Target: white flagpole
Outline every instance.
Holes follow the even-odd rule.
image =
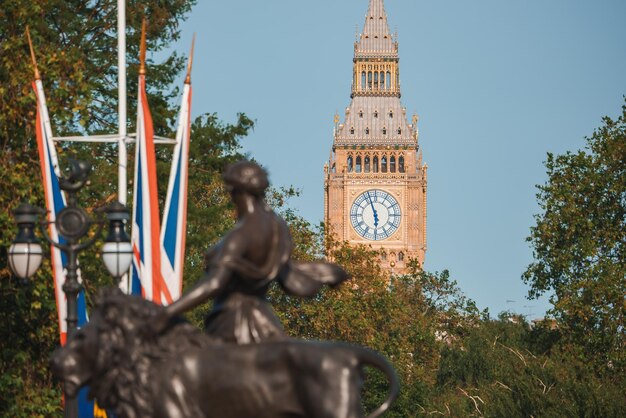
[[[127,102],[126,89],[127,85],[126,80],[126,38],[125,33],[126,25],[125,0],[118,0],[118,102],[118,132],[119,136],[118,147],[118,199],[122,204],[126,204],[127,200],[127,150],[126,146],[127,126]]]
[[[119,136],[118,141],[118,201],[126,206],[127,200],[127,147],[126,143],[127,129],[127,102],[126,61],[126,25],[125,0],[118,0],[117,4],[118,6],[118,132]],[[128,272],[121,277],[119,284],[120,287],[125,293],[130,294],[129,275]]]

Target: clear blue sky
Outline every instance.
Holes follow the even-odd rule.
[[[391,30],[397,29],[400,42],[402,101],[408,112],[420,114],[420,141],[429,170],[428,209],[428,249],[425,268],[430,271],[447,269],[480,308],[488,307],[492,313],[508,310],[541,317],[548,305],[546,300],[526,301],[527,289],[519,277],[533,257],[525,240],[537,209],[535,185],[546,180],[543,164],[547,152],[559,153],[580,148],[604,115],[617,116],[626,90],[626,0],[385,0]],[[226,121],[234,121],[237,112],[244,112],[257,121],[255,131],[244,142],[245,149],[269,169],[273,185],[293,185],[302,189],[302,197],[291,202],[313,224],[323,220],[323,168],[332,144],[333,114],[349,105],[354,35],[362,29],[369,0],[241,0],[217,1],[201,0],[182,27],[183,36],[176,48],[186,54],[194,31],[197,37],[193,76],[193,115],[215,111]]]

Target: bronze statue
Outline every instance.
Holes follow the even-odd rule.
[[[297,263],[290,260],[292,245],[288,225],[271,210],[264,200],[265,192],[269,184],[266,172],[257,164],[246,161],[240,161],[229,166],[222,177],[235,205],[238,220],[235,226],[219,243],[209,250],[206,256],[205,274],[198,284],[162,312],[150,323],[155,332],[161,331],[170,319],[197,306],[210,298],[214,298],[214,307],[205,320],[205,332],[224,341],[242,344],[284,338],[282,326],[264,297],[272,281],[277,281],[288,294],[313,297],[324,284],[335,286],[344,281],[348,276],[339,266],[326,263]]]
[[[65,347],[57,349],[51,360],[53,373],[64,381],[68,396],[76,394],[79,388],[89,384],[90,396],[97,399],[99,406],[115,412],[122,418],[357,418],[363,417],[360,401],[363,366],[371,366],[381,370],[390,381],[391,387],[387,400],[367,417],[377,417],[387,410],[399,392],[398,381],[393,369],[383,357],[371,350],[340,343],[312,342],[292,339],[240,345],[217,341],[186,322],[176,319],[169,323],[160,335],[152,336],[140,331],[147,321],[165,308],[138,297],[125,295],[117,289],[105,290],[98,299],[89,323],[76,332]]]
[[[51,359],[53,373],[64,381],[67,396],[75,395],[79,388],[89,384],[91,397],[95,397],[100,405],[117,413],[122,418],[154,417],[159,418],[359,418],[363,416],[360,399],[364,365],[380,369],[390,381],[389,396],[383,404],[368,416],[372,418],[382,415],[398,395],[398,380],[392,367],[382,356],[370,350],[341,343],[306,341],[288,338],[266,299],[266,293],[272,282],[277,282],[288,294],[306,297],[314,296],[323,285],[336,286],[349,277],[339,266],[327,263],[301,263],[290,260],[292,245],[288,227],[265,203],[264,196],[268,183],[266,173],[256,164],[243,161],[230,166],[223,176],[236,208],[238,221],[234,228],[207,253],[204,277],[192,289],[171,305],[162,307],[136,297],[124,295],[117,289],[105,291],[99,298],[89,323],[74,334],[64,347],[57,349]],[[214,297],[214,307],[205,320],[205,334],[179,318],[181,314],[204,302]]]

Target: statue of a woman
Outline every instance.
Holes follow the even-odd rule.
[[[226,186],[230,193],[237,212],[237,222],[234,228],[216,245],[209,250],[205,258],[206,262],[204,277],[189,291],[163,311],[150,325],[153,330],[159,332],[166,327],[170,319],[197,306],[210,298],[214,298],[214,307],[205,320],[205,332],[224,341],[242,344],[284,338],[283,328],[266,299],[267,290],[273,281],[277,281],[288,294],[309,297],[315,295],[324,284],[335,286],[347,278],[346,273],[336,265],[324,263],[297,263],[290,260],[292,245],[288,227],[284,221],[271,210],[264,200],[265,192],[269,184],[266,172],[254,162],[242,161],[228,167],[223,177]]]

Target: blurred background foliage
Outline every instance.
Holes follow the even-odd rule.
[[[494,318],[465,297],[448,271],[425,272],[413,261],[407,274],[392,276],[378,268],[379,249],[338,242],[320,225],[311,225],[289,206],[289,199],[299,193],[293,186],[271,188],[266,198],[272,207],[284,217],[292,230],[295,260],[331,260],[343,266],[353,278],[337,289],[327,289],[309,301],[288,296],[275,287],[269,296],[289,335],[310,339],[343,340],[368,346],[387,355],[402,379],[402,392],[388,417],[444,416],[457,417],[621,417],[626,410],[624,348],[626,215],[626,108],[618,121],[607,119],[588,141],[587,149],[559,156],[547,155],[548,183],[539,187],[538,199],[542,210],[528,240],[536,255],[522,279],[531,285],[531,297],[553,291],[551,319],[529,324],[523,316],[505,312]],[[23,282],[10,275],[7,264],[7,249],[16,232],[10,211],[23,201],[44,206],[34,132],[35,98],[30,85],[33,77],[24,30],[30,26],[56,135],[116,132],[117,115],[115,13],[116,1],[14,0],[0,8],[0,147],[0,203],[0,345],[0,417],[46,417],[62,415],[60,386],[51,378],[46,361],[59,340],[52,280],[48,260],[33,279]],[[184,287],[192,285],[202,274],[204,252],[234,225],[234,212],[220,179],[225,165],[248,156],[242,155],[241,142],[254,127],[254,121],[243,113],[233,122],[224,122],[215,114],[204,114],[192,122],[190,160],[187,251]],[[171,0],[128,3],[129,116],[135,107],[138,31],[144,13],[148,19],[148,50],[163,51],[179,36],[180,26],[195,1]],[[58,147],[62,168],[69,157],[86,159],[95,165],[90,183],[80,198],[86,207],[97,208],[116,198],[117,146],[60,143]],[[148,60],[148,94],[157,135],[172,136],[180,89],[172,83],[184,69],[184,57],[172,52],[159,62]],[[115,285],[102,268],[96,248],[80,256],[88,305],[100,287]],[[388,385],[380,373],[368,372],[363,406],[370,411],[385,398]],[[160,192],[164,197],[171,156],[170,147],[160,147],[157,154]],[[187,316],[190,321],[200,324],[209,307],[207,303]]]

